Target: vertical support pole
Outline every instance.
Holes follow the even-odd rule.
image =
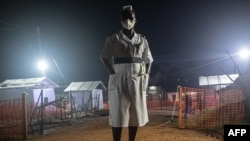
[[[40,57],[43,56],[43,53],[41,45],[40,34],[40,29],[41,28],[37,27],[37,32],[38,42],[40,54]]]
[[[62,96],[60,94],[60,113],[61,121],[63,119],[62,116],[62,107],[63,109],[62,102]]]
[[[183,109],[182,104],[182,88],[183,87],[179,86],[178,91],[179,100],[179,104],[178,119],[178,128],[184,128],[183,125],[183,118],[182,113]]]
[[[22,101],[23,115],[23,140],[27,139],[28,133],[28,128],[27,125],[28,127],[27,122],[27,107],[26,102],[27,104],[26,99],[27,93],[23,92],[25,93],[22,93]]]
[[[73,119],[73,97],[71,93],[71,90],[70,92],[70,106],[71,110],[70,108],[71,112],[71,119]]]
[[[91,99],[90,103],[91,107],[91,112],[93,109],[93,96],[92,92],[89,91],[87,92],[90,92],[90,101]]]
[[[64,116],[65,120],[67,117],[66,113],[67,115],[67,111],[66,102],[64,99],[63,103],[64,107]]]
[[[163,90],[161,93],[161,111],[163,108]]]
[[[41,115],[40,128],[40,135],[43,135],[43,114],[44,110],[43,103],[43,88],[41,91],[41,100],[40,111]]]

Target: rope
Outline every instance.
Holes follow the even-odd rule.
[[[174,115],[175,111],[176,103],[177,100],[175,100],[174,107],[173,107],[171,119],[164,123],[158,126],[160,127],[164,126],[169,123],[172,122],[173,122]],[[178,90],[180,86],[178,86],[177,89],[176,93],[177,91],[178,93]]]

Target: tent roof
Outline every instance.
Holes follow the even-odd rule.
[[[207,76],[200,76],[199,79],[199,84],[200,86],[209,85],[221,85],[228,84],[232,84],[235,79],[239,77],[239,74],[232,74],[228,75],[223,75]]]
[[[17,88],[25,88],[23,87],[28,88],[52,88],[59,87],[59,85],[55,83],[46,77],[41,77],[37,78],[33,78],[17,79],[8,79],[1,83],[0,84],[0,89]]]
[[[95,89],[105,89],[106,91],[106,88],[104,84],[103,85],[102,81],[90,81],[86,82],[71,82],[69,86],[64,90],[64,92],[77,91],[91,91]]]

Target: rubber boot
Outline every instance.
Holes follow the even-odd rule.
[[[113,141],[120,141],[121,139],[122,128],[120,127],[112,127]]]
[[[128,131],[129,129],[129,141],[135,141],[135,139],[137,132],[138,127],[133,126],[129,126]]]

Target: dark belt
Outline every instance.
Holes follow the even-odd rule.
[[[138,57],[125,57],[121,58],[114,58],[114,64],[118,64],[129,63],[142,63],[142,59]]]

